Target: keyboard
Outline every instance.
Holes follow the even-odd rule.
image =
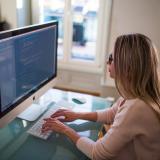
[[[43,133],[41,131],[42,125],[44,124],[44,120],[42,119],[50,117],[53,113],[54,113],[59,109],[51,108],[49,109],[48,109],[36,123],[30,128],[28,128],[30,129],[26,132],[32,135],[45,140],[50,136],[52,131],[47,131],[49,132]]]

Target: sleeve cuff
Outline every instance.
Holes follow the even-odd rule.
[[[100,110],[96,111],[97,113],[97,122],[103,122],[104,120],[104,114],[105,110]]]
[[[94,145],[95,142],[90,139],[86,137],[83,137],[79,138],[76,144],[77,148],[81,151],[91,159],[92,159],[92,153]]]

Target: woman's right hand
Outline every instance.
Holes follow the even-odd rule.
[[[70,122],[75,120],[78,119],[78,113],[74,112],[70,110],[64,109],[59,109],[59,110],[55,112],[55,113],[51,115],[51,118],[56,118],[62,122]],[[64,118],[61,118],[61,116],[64,116]]]

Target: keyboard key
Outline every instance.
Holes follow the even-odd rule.
[[[52,108],[50,109],[43,114],[45,115],[41,115],[43,116],[30,128],[27,132],[32,135],[43,139],[47,139],[51,134],[51,131],[45,132],[47,133],[42,133],[41,130],[43,123],[44,125],[44,120],[42,119],[47,118],[48,118],[59,109],[54,109]]]

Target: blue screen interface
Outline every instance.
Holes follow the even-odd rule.
[[[7,38],[0,41],[0,93],[1,113],[9,107],[15,102],[24,96],[31,91],[35,89],[44,82],[50,78],[55,75],[56,71],[56,32],[56,26],[50,26],[45,28],[44,28],[22,34],[12,37]]]

